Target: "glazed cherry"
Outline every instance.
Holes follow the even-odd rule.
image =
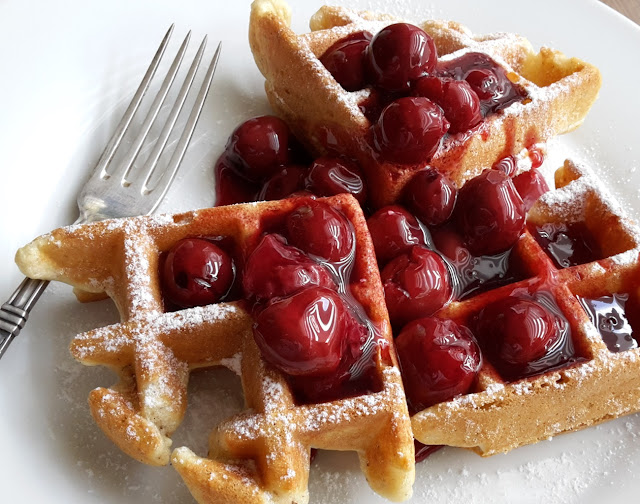
[[[449,123],[445,118],[441,108],[428,99],[420,97],[404,97],[394,101],[384,108],[373,128],[373,142],[376,149],[386,160],[399,163],[408,164],[428,161],[438,149],[442,139],[449,127]]]
[[[415,245],[424,245],[426,241],[424,233],[415,217],[402,207],[397,205],[392,205],[380,209],[367,220],[367,224],[373,243],[379,265],[381,266],[398,255],[408,252]]]
[[[525,211],[528,211],[539,198],[543,194],[550,190],[544,178],[537,169],[532,169],[523,172],[513,178],[513,183],[516,189],[523,200]]]
[[[303,288],[314,286],[326,287],[332,289],[336,287],[331,275],[326,268],[314,261],[297,248],[288,246],[282,236],[274,234],[269,234],[264,237],[246,261],[242,284],[246,296],[260,300],[289,295]]]
[[[258,314],[254,327],[254,338],[265,359],[279,369],[290,375],[321,376],[335,372],[340,365],[345,345],[345,333],[348,323],[349,312],[341,298],[336,292],[325,288],[307,288],[287,298],[272,301]]]
[[[483,119],[478,96],[466,81],[432,76],[425,76],[416,81],[413,87],[413,93],[418,96],[429,98],[443,109],[445,118],[450,122],[449,133],[453,134],[466,131],[480,123]]]
[[[482,362],[480,350],[472,334],[467,328],[447,319],[429,318],[422,318],[407,324],[395,340],[405,389],[412,412],[416,412],[435,404],[465,393],[472,387]]]
[[[288,164],[291,160],[289,148],[290,134],[288,127],[282,120],[274,116],[260,116],[246,121],[236,128],[230,137],[227,144],[226,149],[241,175],[250,180],[257,181],[265,179],[275,174],[281,165]]]
[[[418,27],[410,24],[399,23],[388,26],[377,33],[371,42],[368,53],[369,72],[371,81],[378,87],[391,92],[409,91],[411,81],[432,71],[437,63],[437,50],[431,37]]]
[[[427,168],[416,173],[404,188],[403,201],[413,214],[428,226],[437,226],[448,220],[453,212],[457,195],[457,189],[453,183],[447,176],[432,168]]]
[[[501,363],[513,366],[523,367],[545,356],[551,347],[555,345],[560,337],[559,323],[557,317],[542,305],[532,300],[512,296],[494,302],[486,307],[478,314],[477,327],[477,333],[483,344],[492,357]]]
[[[229,255],[216,245],[206,240],[197,238],[188,238],[180,241],[171,248],[166,257],[162,269],[161,282],[165,298],[172,303],[183,308],[211,304],[219,301],[229,292],[235,277],[235,269],[233,261]]]
[[[502,158],[497,161],[492,165],[492,169],[498,170],[503,172],[509,177],[513,177],[517,170],[517,162],[514,156],[510,155]]]
[[[396,327],[401,327],[410,321],[418,318],[431,315],[451,301],[452,287],[448,269],[442,258],[436,253],[422,246],[413,246],[409,253],[400,255],[388,263],[381,272],[381,279],[384,287],[385,299],[391,322]]]
[[[495,170],[487,170],[478,176],[468,181],[459,191],[456,209],[456,216],[459,227],[465,239],[467,247],[475,255],[489,255],[504,251],[516,243],[522,232],[525,222],[525,206],[511,179],[501,171]]]
[[[257,197],[258,200],[264,200],[269,201],[282,199],[286,198],[295,193],[304,189],[304,179],[306,172],[304,167],[295,164],[291,164],[280,168],[271,178],[264,183]]]
[[[286,221],[287,235],[289,243],[305,252],[333,262],[340,262],[351,256],[355,239],[355,232],[352,224],[343,214],[326,203],[315,200],[309,200],[287,216]]]
[[[305,180],[305,188],[317,196],[330,196],[345,193],[349,193],[353,195],[361,205],[365,203],[366,199],[366,187],[360,169],[356,163],[348,159],[332,157],[320,157],[313,162]]]
[[[364,88],[366,83],[365,70],[365,60],[367,49],[372,38],[371,34],[367,32],[356,32],[338,41],[328,48],[323,55],[319,58],[321,63],[325,66],[339,84],[347,91],[354,91]]]
[[[255,201],[259,190],[259,186],[247,180],[239,175],[227,152],[224,152],[217,161],[215,167],[215,188],[216,194],[215,205],[218,206]]]

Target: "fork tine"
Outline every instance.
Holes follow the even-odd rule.
[[[158,161],[166,146],[169,137],[175,125],[177,119],[184,105],[187,96],[190,90],[201,61],[207,42],[207,37],[205,36],[202,41],[189,70],[172,109],[151,153],[148,157],[142,170],[146,175],[140,186],[141,193],[145,194],[149,192],[148,183],[156,169]]]
[[[205,101],[211,86],[211,84],[218,62],[221,50],[222,43],[220,41],[213,56],[209,67],[205,76],[204,81],[196,98],[193,108],[180,138],[172,156],[162,177],[168,176],[164,182],[161,178],[155,187],[149,190],[149,192],[160,188],[162,182],[161,194],[156,196],[156,201],[153,207],[148,213],[152,213],[157,207],[164,197],[173,180],[182,161],[193,134]]]
[[[124,170],[121,181],[123,185],[128,185],[127,181],[127,177],[139,153],[158,114],[161,107],[164,103],[168,94],[170,88],[174,81],[181,64],[190,40],[191,34],[190,30],[184,39],[180,48],[174,59],[170,68],[146,116],[138,134],[135,139],[125,159],[116,169],[112,175],[114,176],[119,172]]]
[[[174,29],[174,24],[172,24],[165,35],[152,60],[133,98],[124,114],[113,135],[107,144],[93,173],[99,173],[100,178],[107,176],[106,169],[121,142],[124,135],[145,94],[163,56]]]

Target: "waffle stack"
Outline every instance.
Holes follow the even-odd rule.
[[[485,456],[508,451],[519,446],[543,440],[560,433],[576,430],[640,410],[640,351],[637,340],[605,341],[606,329],[621,329],[627,320],[616,317],[611,304],[597,316],[590,316],[585,308],[591,303],[609,303],[615,295],[626,300],[626,315],[632,327],[639,322],[634,319],[640,297],[640,229],[626,217],[589,169],[567,161],[556,173],[556,189],[543,196],[528,213],[528,229],[520,239],[514,251],[528,273],[528,279],[480,294],[467,300],[452,303],[436,315],[473,328],[475,316],[488,304],[509,296],[535,296],[541,293],[553,299],[569,326],[574,353],[573,358],[549,371],[521,379],[505,379],[486,355],[474,390],[455,399],[434,405],[414,415],[412,421],[415,438],[426,444],[467,447]],[[582,229],[596,240],[589,262],[565,267],[553,260],[535,237],[537,230],[559,225]]]
[[[263,359],[252,334],[253,318],[244,299],[165,313],[158,271],[161,254],[183,238],[223,236],[232,241],[240,262],[256,247],[266,221],[291,212],[303,200],[293,200],[208,209],[169,216],[131,218],[58,229],[37,239],[17,252],[17,263],[25,274],[33,278],[63,281],[86,293],[106,293],[116,302],[122,322],[78,335],[71,344],[71,353],[85,365],[105,365],[119,372],[119,383],[92,391],[88,402],[95,421],[122,450],[139,461],[159,466],[171,461],[199,502],[262,502],[303,503],[308,501],[307,485],[311,448],[358,451],[363,471],[373,489],[394,501],[409,498],[414,476],[414,448],[406,402],[394,352],[379,346],[373,357],[379,387],[374,391],[318,404],[296,402],[286,377]],[[200,457],[184,446],[171,452],[171,435],[180,424],[187,406],[187,382],[191,369],[218,365],[227,366],[241,376],[247,410],[215,428],[210,439],[210,458]],[[360,208],[354,198],[344,195],[323,200],[343,213],[354,226],[357,252],[349,290],[386,342],[391,344],[391,333],[372,246]]]
[[[338,153],[357,160],[363,168],[370,190],[370,199],[375,208],[395,202],[410,177],[426,163],[398,164],[382,160],[372,146],[371,124],[361,109],[372,94],[369,88],[348,93],[320,62],[319,57],[334,43],[353,33],[365,30],[374,35],[382,28],[398,20],[389,15],[359,12],[339,7],[322,7],[310,20],[311,33],[299,35],[290,30],[290,9],[282,0],[256,0],[252,5],[249,38],[256,64],[266,79],[265,88],[272,107],[315,154]],[[545,48],[536,53],[526,38],[511,34],[475,35],[459,23],[430,20],[417,24],[434,39],[440,61],[446,61],[470,52],[480,52],[488,55],[505,69],[509,79],[526,90],[528,98],[486,118],[479,128],[445,137],[442,145],[429,161],[430,165],[447,174],[459,186],[501,158],[534,148],[552,137],[572,130],[580,125],[597,96],[601,83],[598,68],[575,58],[569,58],[557,51]]]

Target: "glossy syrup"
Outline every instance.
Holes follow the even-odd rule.
[[[530,226],[530,230],[535,239],[559,268],[565,268],[602,259],[602,253],[598,244],[584,223],[579,222],[574,224],[556,223],[548,223],[541,226]]]
[[[578,298],[580,302],[585,309],[595,327],[597,328],[604,342],[609,350],[615,353],[638,348],[638,341],[634,338],[633,329],[626,315],[625,308],[629,298],[629,294],[611,294],[613,295],[603,296],[596,299]]]

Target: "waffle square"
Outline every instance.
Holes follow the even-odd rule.
[[[371,123],[361,110],[371,95],[371,88],[347,92],[320,62],[319,57],[335,42],[351,34],[365,30],[374,35],[382,28],[399,20],[389,15],[356,11],[340,7],[322,7],[310,20],[311,32],[298,35],[290,29],[291,10],[283,0],[256,0],[252,5],[249,39],[256,64],[266,79],[265,90],[275,112],[289,123],[291,128],[316,154],[337,153],[358,160],[368,181],[370,202],[378,208],[396,201],[406,183],[426,163],[398,164],[383,160],[373,147]],[[516,155],[543,143],[553,136],[570,131],[580,125],[597,96],[601,83],[600,73],[594,66],[551,49],[543,48],[536,53],[529,42],[519,35],[504,33],[478,36],[457,22],[428,20],[417,24],[433,38],[440,60],[445,61],[469,52],[484,52],[505,69],[509,79],[526,90],[527,98],[489,116],[477,128],[445,137],[442,145],[429,161],[430,165],[449,176],[459,186],[505,156]]]
[[[239,257],[245,257],[256,247],[266,220],[286,215],[301,203],[301,199],[213,208],[179,214],[114,220],[54,230],[19,250],[15,259],[24,273],[31,277],[67,282],[83,293],[106,293],[116,302],[122,322],[80,334],[71,343],[71,353],[83,364],[108,366],[119,374],[118,384],[90,392],[89,406],[96,423],[125,453],[146,464],[161,465],[171,462],[199,502],[308,502],[307,486],[311,448],[357,451],[365,474],[373,490],[393,500],[409,498],[414,477],[414,444],[400,375],[392,345],[391,332],[372,245],[361,209],[351,196],[343,195],[323,200],[342,212],[355,227],[356,251],[349,290],[388,344],[384,351],[379,344],[373,358],[379,388],[358,395],[315,404],[296,402],[287,378],[264,360],[253,338],[253,318],[243,299],[169,312],[164,311],[159,275],[160,255],[184,237],[224,236],[231,239]],[[240,374],[247,410],[216,427],[210,437],[209,458],[198,456],[185,446],[171,452],[171,436],[183,418],[187,405],[187,382],[191,369],[221,365]]]

